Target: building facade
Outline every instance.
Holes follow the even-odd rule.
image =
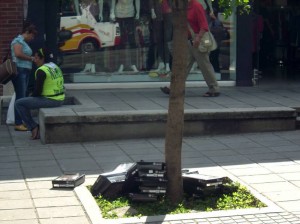
[[[113,0],[61,0],[57,1],[49,0],[1,0],[0,5],[1,16],[0,37],[0,56],[3,57],[7,51],[11,39],[21,31],[22,24],[25,19],[29,20],[36,25],[39,33],[31,45],[34,51],[45,45],[55,53],[58,63],[64,72],[66,83],[113,83],[121,85],[125,83],[157,83],[170,81],[170,72],[172,65],[172,16],[170,0],[157,1],[143,0],[117,1]],[[252,85],[251,44],[244,44],[251,41],[251,21],[248,16],[232,16],[225,19],[217,8],[217,4],[213,1],[212,7],[219,21],[211,26],[211,30],[216,29],[218,34],[219,49],[211,54],[211,61],[215,70],[217,80],[232,85],[247,86]],[[195,64],[186,81],[196,82],[204,80],[200,71]]]

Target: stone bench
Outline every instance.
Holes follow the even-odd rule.
[[[134,138],[141,138],[164,137],[166,128],[167,114],[167,110],[150,110],[128,111],[105,111],[100,107],[88,107],[81,105],[68,105],[57,108],[46,108],[40,109],[39,115],[39,119],[41,135],[41,141],[46,144],[51,143],[82,142]],[[185,116],[184,135],[187,136],[211,134],[223,134],[236,133],[255,132],[272,131],[295,130],[296,126],[296,110],[286,107],[267,107],[265,108],[246,108],[206,109],[191,109],[185,110]]]

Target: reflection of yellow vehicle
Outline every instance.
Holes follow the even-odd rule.
[[[86,6],[85,8],[81,7],[81,15],[78,16],[74,13],[66,12],[62,11],[60,21],[60,30],[64,29],[72,31],[72,38],[66,41],[65,41],[64,45],[59,48],[64,52],[68,51],[91,52],[98,50],[104,47],[117,46],[120,42],[120,29],[118,23],[104,22],[97,22],[93,15],[91,14],[90,10],[90,6]]]

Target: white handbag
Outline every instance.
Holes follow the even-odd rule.
[[[200,41],[200,43],[198,47],[198,50],[203,53],[208,52],[209,52],[213,51],[217,49],[217,43],[211,32],[208,29],[208,31],[204,33]],[[193,39],[195,35],[195,34],[189,23],[188,22],[188,27],[190,32],[192,36]]]
[[[11,100],[10,101],[8,109],[7,114],[6,124],[9,125],[15,124],[14,106],[16,96],[15,92],[12,96]]]

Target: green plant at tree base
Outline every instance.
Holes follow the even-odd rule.
[[[227,182],[222,187],[215,190],[200,198],[194,198],[187,195],[181,203],[174,205],[164,197],[161,197],[157,202],[132,202],[128,197],[121,197],[114,200],[106,199],[102,196],[94,197],[101,211],[103,218],[107,218],[111,219],[118,218],[135,217],[148,216],[172,214],[178,214],[185,213],[221,210],[237,209],[256,208],[266,207],[266,205],[257,199],[243,186],[236,182]],[[130,207],[136,210],[136,214],[126,214],[122,217],[119,217],[117,213],[112,210],[123,207]]]

